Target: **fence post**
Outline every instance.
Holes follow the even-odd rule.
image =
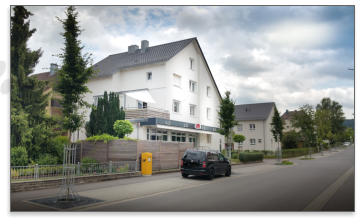
[[[112,173],[112,161],[109,161],[109,173]]]
[[[38,179],[39,177],[39,173],[38,164],[36,164],[35,167],[34,171],[34,175],[35,179]]]
[[[78,162],[77,165],[77,176],[80,176],[80,162]]]

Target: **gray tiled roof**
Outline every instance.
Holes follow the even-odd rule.
[[[275,104],[274,102],[270,102],[268,103],[246,104],[240,105],[236,105],[235,108],[235,119],[238,121],[257,120],[266,120]]]
[[[166,61],[170,59],[183,49],[196,38],[192,38],[183,40],[164,44],[150,47],[149,46],[145,52],[143,52],[139,49],[134,53],[123,52],[118,54],[110,55],[104,59],[95,64],[94,68],[97,72],[96,77],[100,77],[109,75],[113,74],[121,69],[137,66],[156,63],[162,62]]]

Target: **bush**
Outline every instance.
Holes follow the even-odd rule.
[[[67,136],[57,136],[51,140],[51,143],[54,149],[54,151],[56,154],[57,159],[59,164],[63,163],[63,157],[64,149],[64,145],[68,145],[70,144],[69,140]]]
[[[231,154],[231,158],[234,159],[238,159],[239,157],[239,153],[237,152],[232,152]]]
[[[99,162],[95,159],[90,157],[83,157],[81,161],[81,163],[85,164],[90,163],[97,163]]]
[[[281,163],[281,165],[293,165],[293,162],[287,160],[283,160]]]
[[[292,157],[296,157],[301,156],[308,155],[310,150],[311,150],[312,153],[318,152],[316,148],[295,148],[293,149],[282,149],[282,157],[285,158]]]
[[[18,146],[20,147],[15,147],[11,148],[11,166],[24,166],[28,165],[28,155],[25,147]]]
[[[239,160],[242,162],[261,161],[263,161],[264,156],[263,153],[257,152],[249,153],[243,152],[239,154]]]
[[[41,165],[54,165],[58,163],[58,157],[54,156],[50,154],[47,153],[45,154],[40,155],[39,159],[37,161],[38,164]]]
[[[298,144],[298,143],[300,140],[299,134],[294,131],[290,131],[283,134],[282,144],[283,148],[288,149],[297,148]]]
[[[133,131],[133,127],[132,123],[128,120],[118,120],[114,122],[113,128],[118,137],[122,138],[127,135],[132,133]]]
[[[87,138],[86,141],[95,141],[93,142],[100,141],[104,141],[102,142],[106,143],[111,140],[117,140],[120,138],[113,136],[112,136],[108,134],[101,134],[103,135],[98,135],[92,136]]]

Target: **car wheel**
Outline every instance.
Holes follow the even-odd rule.
[[[227,167],[229,168],[226,170],[225,176],[227,176],[227,177],[231,175],[231,167]]]
[[[182,173],[182,177],[185,178],[189,177],[188,176],[188,174]]]
[[[214,168],[212,168],[209,170],[209,174],[208,179],[211,180],[215,177],[215,172]]]

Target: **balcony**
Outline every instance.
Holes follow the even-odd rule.
[[[125,111],[125,118],[127,119],[146,118],[152,118],[156,117],[159,118],[170,119],[170,114],[168,110],[164,110],[159,108],[147,107],[143,108],[126,108]]]

